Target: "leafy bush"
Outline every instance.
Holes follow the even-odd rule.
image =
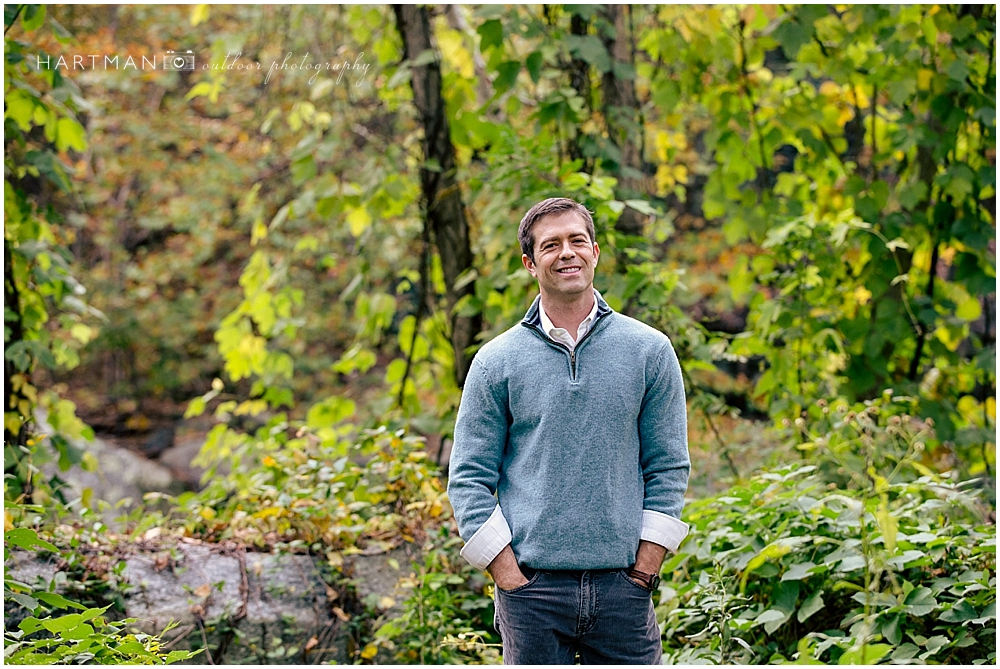
[[[194,657],[198,651],[177,650],[166,653],[161,651],[160,636],[129,632],[127,628],[138,621],[130,618],[114,621],[104,617],[109,607],[89,608],[50,589],[38,590],[5,576],[4,583],[4,599],[28,611],[30,615],[21,619],[15,629],[4,629],[4,662],[12,664],[169,664]],[[9,557],[9,546],[58,552],[57,546],[40,538],[34,529],[16,528],[5,532],[5,562]],[[73,608],[79,612],[56,614]]]
[[[182,525],[185,533],[210,541],[233,539],[260,547],[305,548],[313,551],[355,549],[357,543],[380,543],[387,548],[395,541],[421,541],[427,531],[444,518],[448,503],[435,467],[426,458],[421,437],[405,435],[403,431],[390,432],[384,427],[364,431],[356,441],[352,427],[314,431],[303,426],[292,439],[287,434],[288,425],[278,418],[259,430],[255,438],[247,439],[242,455],[245,466],[225,476],[213,477],[201,493],[181,495],[168,518],[152,515],[135,529],[136,533],[159,523]]]
[[[760,475],[722,495],[691,504],[685,515],[693,530],[678,554],[664,568],[671,576],[662,588],[657,617],[664,622],[666,655],[678,663],[723,662],[871,663],[876,661],[978,663],[993,662],[996,612],[995,528],[981,524],[976,512],[977,496],[966,484],[951,483],[928,476],[902,483],[879,482],[877,489],[849,489],[823,480],[813,465],[788,467]]]
[[[413,590],[403,605],[403,613],[382,622],[375,632],[373,641],[367,648],[372,658],[380,645],[394,652],[393,661],[400,663],[443,664],[468,664],[499,663],[499,635],[493,631],[493,604],[486,578],[459,555],[462,542],[452,521],[441,527],[439,533],[425,549],[424,563],[408,578],[401,579],[400,588]]]

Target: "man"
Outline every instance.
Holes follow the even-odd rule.
[[[612,310],[592,286],[600,251],[589,211],[574,200],[554,197],[534,205],[522,219],[518,233],[524,266],[538,282],[540,292],[522,322],[482,347],[471,364],[457,418],[448,491],[465,545],[461,554],[476,567],[488,569],[495,582],[496,622],[503,641],[505,664],[573,664],[577,653],[583,663],[660,663],[661,643],[651,597],[666,550],[676,550],[689,528],[679,520],[689,473],[684,390],[678,360],[666,335]]]

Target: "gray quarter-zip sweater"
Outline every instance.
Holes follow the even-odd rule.
[[[679,363],[668,338],[657,330],[614,311],[600,298],[597,319],[573,351],[545,336],[540,326],[537,298],[522,322],[483,346],[474,359],[467,378],[458,415],[450,466],[448,491],[462,538],[468,542],[499,508],[510,529],[510,544],[520,564],[537,569],[591,569],[624,568],[634,563],[640,537],[644,510],[680,518],[690,467],[687,447],[685,395]]]

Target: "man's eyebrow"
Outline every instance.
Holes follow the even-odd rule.
[[[537,243],[540,246],[548,242],[557,241],[561,238],[557,235],[552,235],[552,236],[540,239]],[[569,235],[570,239],[584,238],[589,240],[589,235],[585,232],[577,232]]]

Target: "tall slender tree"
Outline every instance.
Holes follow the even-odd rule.
[[[433,42],[429,16],[426,7],[413,5],[393,5],[398,31],[402,39],[405,59],[411,62],[411,84],[414,100],[424,132],[423,143],[423,163],[420,173],[424,210],[424,225],[430,227],[439,253],[446,286],[446,302],[451,312],[451,336],[457,384],[463,385],[472,358],[465,350],[474,343],[475,337],[481,328],[481,315],[464,316],[454,312],[455,305],[464,296],[473,292],[473,283],[456,288],[457,280],[474,265],[469,230],[456,172],[455,149],[452,143],[441,86],[440,60]],[[436,55],[428,62],[418,62],[418,57],[429,51]]]
[[[612,66],[603,75],[602,87],[603,95],[603,110],[610,139],[620,154],[615,170],[615,175],[618,179],[618,199],[628,199],[641,197],[643,191],[642,178],[642,122],[635,87],[635,73],[633,59],[631,33],[629,28],[630,8],[624,5],[604,5],[599,13],[605,22],[601,36],[612,61]],[[616,222],[616,230],[631,235],[641,235],[643,231],[643,215],[631,208],[626,208]]]

